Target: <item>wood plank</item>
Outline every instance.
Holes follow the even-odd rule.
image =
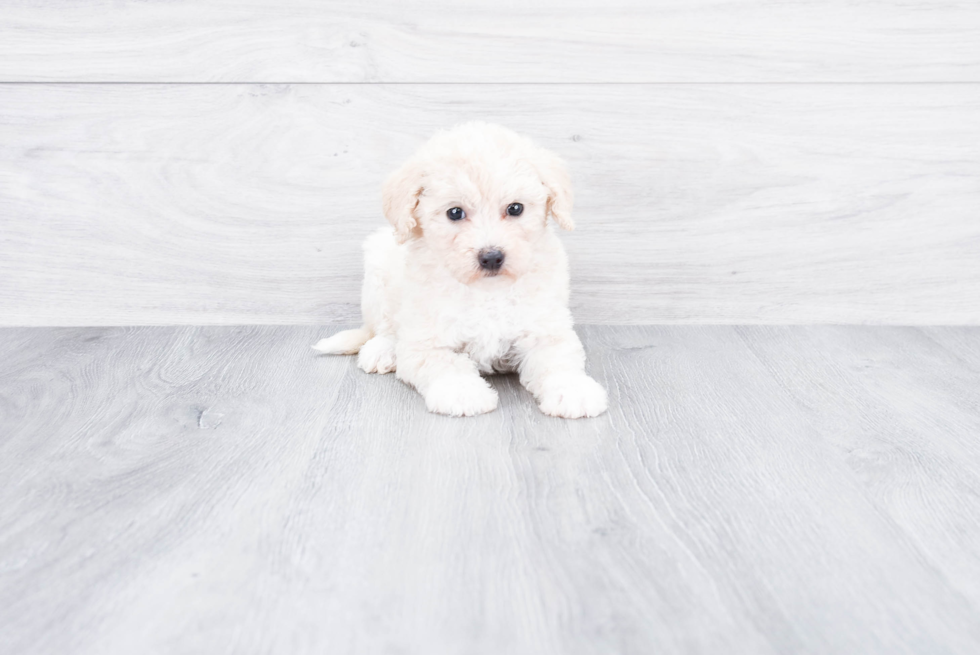
[[[229,0],[174,0],[95,2],[17,0],[5,2],[0,19],[0,81],[183,82],[882,82],[980,81],[980,13],[973,4],[949,0],[857,3],[845,0],[772,4],[761,0],[678,0],[591,2],[475,2],[465,3],[387,1],[367,3],[309,0],[233,2]]]
[[[977,323],[980,319],[980,149],[980,85],[888,86],[540,86],[73,85],[0,85],[0,325],[325,323],[358,321],[361,239],[382,224],[379,196],[382,179],[434,130],[471,118],[494,120],[531,135],[569,160],[575,185],[578,229],[565,237],[572,264],[573,310],[580,323]]]
[[[878,486],[840,450],[840,427],[859,440],[918,433],[908,455],[939,463],[951,481],[974,470],[975,449],[964,459],[980,415],[959,396],[943,401],[932,377],[943,369],[956,381],[969,373],[957,354],[980,349],[980,330],[962,330],[941,354],[916,331],[820,328],[583,327],[591,372],[610,389],[611,411],[597,420],[567,421],[542,416],[511,376],[493,379],[502,401],[497,412],[471,420],[428,415],[419,396],[393,378],[362,375],[349,358],[316,358],[307,347],[324,330],[312,327],[205,328],[53,328],[0,330],[0,634],[0,651],[21,653],[210,652],[379,652],[638,653],[741,652],[974,653],[980,645],[976,577],[950,578],[960,555],[923,548],[936,519],[970,521],[973,510],[955,484],[920,485],[915,467],[891,458],[882,459]],[[892,513],[881,490],[902,488],[906,480],[924,512]],[[868,379],[848,374],[866,365],[868,344],[886,368]],[[878,407],[874,421],[855,420],[854,407]],[[837,370],[846,372],[842,392],[824,387]],[[784,363],[766,352],[796,351],[805,353]],[[908,408],[909,391],[929,400]],[[816,375],[797,375],[802,360]],[[881,388],[889,373],[900,381]]]
[[[865,485],[876,505],[903,529],[924,559],[943,575],[974,610],[980,610],[980,451],[977,438],[980,434],[980,341],[977,328],[933,328],[926,330],[896,327],[871,331],[848,328],[828,328],[799,330],[747,331],[749,345],[810,417],[812,428],[827,438]],[[833,406],[834,412],[821,411]]]

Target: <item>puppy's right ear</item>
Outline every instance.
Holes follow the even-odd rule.
[[[423,190],[422,183],[422,169],[418,161],[410,160],[399,169],[390,175],[383,186],[383,212],[386,218],[393,226],[398,243],[403,243],[411,238],[421,236],[421,230],[415,212],[419,198]]]

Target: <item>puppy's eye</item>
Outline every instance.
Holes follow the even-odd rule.
[[[453,207],[448,210],[447,213],[448,218],[452,221],[458,221],[464,219],[466,216],[465,212],[462,208],[458,207]]]
[[[511,216],[518,216],[522,214],[524,206],[520,203],[511,203],[507,208],[507,214]]]

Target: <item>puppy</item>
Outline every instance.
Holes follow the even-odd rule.
[[[569,284],[566,254],[548,219],[567,230],[573,229],[570,178],[559,157],[506,128],[474,121],[437,134],[386,180],[383,190],[383,212],[394,229],[382,229],[365,240],[365,275],[362,291],[363,327],[320,340],[313,348],[324,354],[359,354],[358,367],[369,373],[392,373],[421,392],[430,411],[453,416],[472,416],[496,409],[499,396],[480,374],[516,371],[545,414],[568,418],[593,417],[607,410],[606,390],[584,372],[585,356],[568,308]]]

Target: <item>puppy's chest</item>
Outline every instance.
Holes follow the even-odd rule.
[[[516,368],[517,358],[515,343],[521,335],[526,333],[526,316],[517,308],[502,303],[498,305],[483,305],[456,317],[453,339],[456,351],[464,352],[476,363],[480,370],[487,373],[512,371]]]
[[[460,344],[458,350],[467,354],[476,364],[480,371],[485,373],[504,372],[510,372],[516,370],[518,362],[518,356],[514,345],[515,339],[509,336],[480,334]]]

